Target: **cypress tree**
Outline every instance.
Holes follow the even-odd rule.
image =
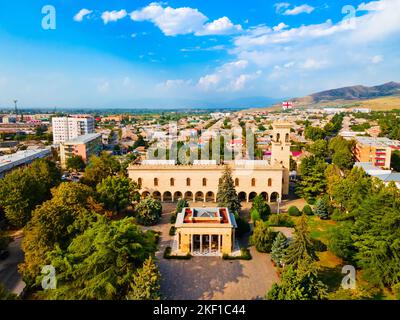
[[[231,170],[227,165],[221,178],[218,187],[217,200],[219,207],[226,207],[233,213],[238,213],[241,208],[241,204],[234,186],[234,182],[232,176]]]
[[[272,245],[271,252],[271,258],[275,263],[277,266],[281,266],[282,263],[284,258],[286,249],[288,245],[288,242],[286,238],[282,232],[279,232],[274,241]]]
[[[296,226],[294,238],[290,243],[287,249],[284,261],[286,265],[290,265],[296,268],[299,264],[301,262],[305,260],[309,260],[310,262],[319,260],[313,247],[308,228],[307,219],[306,215],[302,215],[298,222]]]

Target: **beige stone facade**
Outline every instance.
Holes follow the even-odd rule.
[[[273,202],[288,194],[289,187],[290,142],[289,138],[291,123],[277,122],[274,126],[271,149],[272,153],[271,160],[250,161],[242,160],[228,162],[221,164],[205,164],[185,165],[163,164],[132,164],[128,169],[129,178],[139,184],[141,195],[145,197],[150,195],[164,202],[174,202],[182,198],[196,202],[216,202],[219,181],[226,166],[231,167],[236,190],[240,199],[244,202],[251,201],[256,195],[261,195],[268,201]]]
[[[176,223],[176,245],[174,254],[210,255],[232,254],[235,247],[235,234],[236,222],[234,217],[227,208],[185,208],[178,215]]]

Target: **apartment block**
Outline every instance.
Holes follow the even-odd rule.
[[[360,136],[355,137],[356,142],[356,146],[354,152],[355,157],[357,162],[363,162],[372,163],[374,166],[382,168],[390,168],[391,162],[391,158],[392,150],[400,149],[400,141],[388,139],[383,137],[381,138],[376,138]]]
[[[90,134],[95,132],[95,121],[93,116],[87,115],[73,115],[75,116],[63,117],[53,117],[52,120],[53,140],[55,144],[58,144],[78,137],[83,135]]]
[[[61,166],[66,169],[66,164],[68,159],[73,156],[81,156],[86,163],[92,155],[97,155],[101,152],[102,148],[102,135],[99,133],[93,133],[91,134],[83,135],[71,140],[60,143],[60,152]]]

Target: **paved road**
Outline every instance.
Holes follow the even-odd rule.
[[[23,291],[25,284],[22,280],[21,276],[18,272],[18,265],[24,261],[24,255],[21,246],[22,237],[18,237],[13,240],[9,245],[10,256],[5,260],[0,261],[0,282],[9,290],[14,293],[19,295]]]

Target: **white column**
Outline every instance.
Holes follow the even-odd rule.
[[[200,255],[202,252],[202,243],[203,235],[200,235]]]

